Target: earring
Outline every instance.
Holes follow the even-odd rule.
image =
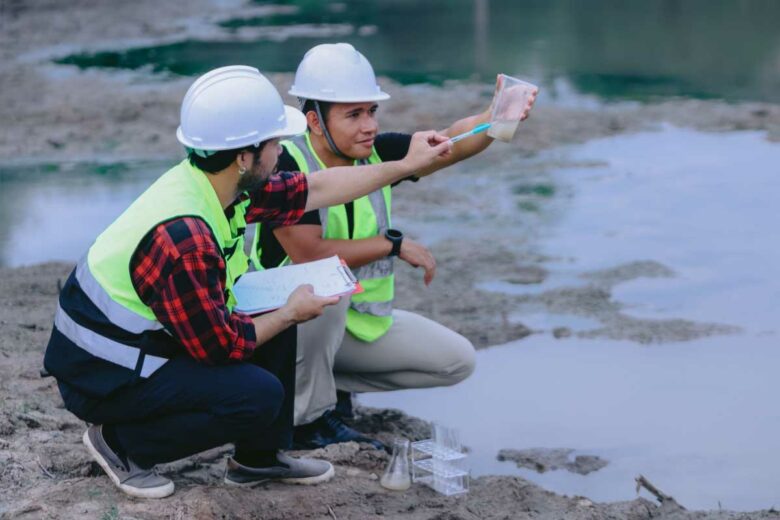
[[[246,173],[247,169],[243,166],[239,166],[239,168],[238,172],[240,176],[242,176]]]

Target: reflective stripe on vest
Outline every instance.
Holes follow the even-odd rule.
[[[94,305],[94,309],[71,316],[59,306],[54,325],[66,338],[91,355],[131,370],[136,370],[142,349],[122,343],[128,333],[138,335],[162,329],[153,312],[139,297],[133,285],[130,270],[131,260],[139,244],[159,224],[181,217],[196,217],[207,224],[225,261],[226,267],[224,291],[228,309],[232,310],[235,301],[231,290],[235,280],[247,270],[248,261],[244,249],[245,211],[249,201],[236,204],[234,215],[228,219],[214,190],[203,172],[184,160],[162,176],[140,196],[96,240],[77,267],[75,275],[81,290]],[[146,354],[140,372],[140,377],[147,377],[166,363],[166,358]],[[96,319],[101,312],[110,323],[101,328],[101,332],[80,325],[73,319],[90,318]]]
[[[141,353],[140,349],[128,346],[100,335],[93,331],[78,324],[58,305],[54,323],[56,328],[71,341],[94,356],[126,368],[130,370],[135,370]],[[140,372],[141,377],[148,377],[167,362],[167,359],[150,355],[145,355]]]
[[[364,292],[352,296],[347,315],[346,329],[356,337],[364,341],[374,341],[383,335],[392,325],[392,303],[394,295],[393,257],[386,257],[354,270],[354,274],[364,288]],[[350,238],[345,206],[341,205],[320,209],[319,214],[322,227],[322,237],[328,239],[359,239],[372,237],[382,233],[390,227],[391,188],[387,186],[353,201],[354,231]],[[296,163],[299,169],[306,174],[326,168],[314,150],[308,133],[281,142]],[[259,259],[261,254],[262,245],[259,239],[261,234],[259,224],[255,231],[255,237],[252,249],[252,257],[255,267],[262,270]],[[355,161],[355,165],[376,164],[382,161],[374,148],[371,156],[367,159]]]
[[[89,269],[85,255],[78,263],[76,269],[76,277],[81,288],[89,298],[106,316],[110,321],[125,330],[137,334],[147,330],[155,330],[163,327],[157,320],[150,320],[133,312],[111,299],[111,297],[94,277]]]
[[[350,307],[358,312],[363,313],[371,314],[375,316],[386,316],[392,314],[392,302],[366,302],[358,303],[352,302]]]

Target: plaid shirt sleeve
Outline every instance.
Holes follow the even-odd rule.
[[[248,223],[261,222],[270,224],[274,227],[296,224],[304,214],[308,193],[308,184],[305,174],[298,172],[282,172],[271,176],[266,184],[260,189],[250,194],[250,201],[245,218]]]
[[[137,250],[131,262],[132,282],[142,301],[151,308],[158,320],[185,348],[194,359],[207,364],[223,364],[249,359],[256,346],[256,333],[251,317],[242,313],[228,311],[224,294],[226,267],[209,228],[200,218],[183,217],[158,225]]]

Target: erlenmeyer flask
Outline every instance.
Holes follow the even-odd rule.
[[[395,439],[393,443],[393,449],[390,461],[379,483],[387,489],[403,491],[409,488],[411,484],[409,461],[409,450],[410,442],[406,439]]]

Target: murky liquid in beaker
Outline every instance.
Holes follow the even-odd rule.
[[[487,130],[487,135],[495,139],[506,142],[510,142],[514,135],[519,124],[520,120],[514,120],[506,121],[499,120],[491,122],[491,127]]]
[[[494,100],[491,116],[491,126],[487,132],[487,136],[506,142],[511,141],[521,119],[529,107],[531,96],[535,96],[539,88],[529,83],[501,73],[500,78],[500,87]]]
[[[380,480],[380,484],[387,489],[402,491],[407,489],[411,486],[411,482],[409,462],[409,441],[405,439],[396,439],[393,444],[393,450],[391,459],[383,475]]]

